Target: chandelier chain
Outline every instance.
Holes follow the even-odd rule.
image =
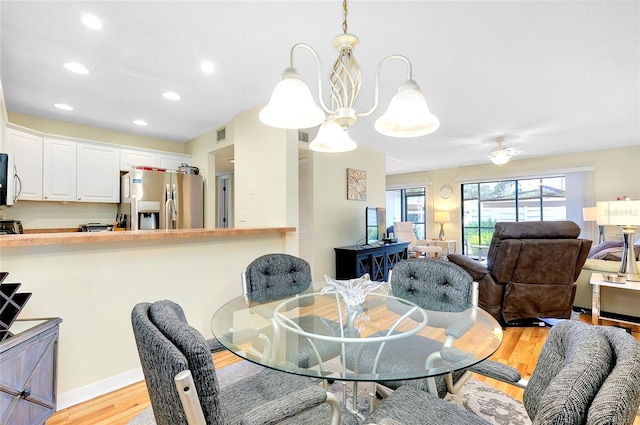
[[[344,35],[345,34],[347,34],[348,28],[347,19],[348,11],[347,0],[343,0],[344,20],[342,26]]]

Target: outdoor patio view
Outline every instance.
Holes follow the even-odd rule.
[[[487,253],[493,234],[496,223],[502,221],[512,222],[521,221],[550,221],[566,219],[566,192],[564,176],[553,177],[474,183],[467,183],[462,185],[463,202],[462,212],[463,220],[463,253],[481,260],[486,258]]]

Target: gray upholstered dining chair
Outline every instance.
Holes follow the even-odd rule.
[[[158,425],[233,424],[255,424],[276,423],[288,418],[294,424],[355,424],[355,418],[340,409],[340,404],[334,396],[306,378],[266,369],[253,376],[221,388],[218,384],[210,349],[202,335],[187,323],[181,307],[174,302],[165,300],[152,303],[139,303],[134,307],[131,317],[135,339],[155,419]],[[177,375],[180,379],[189,370],[193,380],[193,388],[188,388],[193,396],[182,402],[175,381]]]
[[[622,329],[602,326],[593,326],[580,321],[562,320],[551,329],[539,357],[534,371],[524,391],[523,405],[535,425],[581,425],[631,425],[634,421],[640,402],[640,344]],[[443,424],[486,425],[490,423],[479,416],[460,407],[409,386],[402,386],[383,401],[373,413],[367,417],[365,424],[392,425]]]
[[[312,283],[311,267],[307,261],[298,257],[282,253],[272,253],[258,257],[248,265],[245,272],[241,274],[243,294],[250,305],[253,301],[266,302],[298,294],[307,289]],[[304,337],[292,337],[286,340],[291,349],[287,349],[288,361],[297,362],[298,366],[304,368],[311,367],[338,356],[341,352],[336,345],[327,343],[319,339],[310,340]],[[333,336],[340,336],[340,325],[315,315],[306,315],[294,321],[303,329],[312,330],[316,335]],[[299,306],[304,307],[312,298],[301,298]],[[296,358],[290,356],[295,352]],[[256,311],[262,311],[257,306]]]
[[[390,273],[389,278],[390,287],[393,295],[410,301],[429,311],[429,325],[444,328],[449,341],[459,338],[472,324],[478,304],[478,286],[467,272],[460,267],[447,261],[432,259],[412,259],[399,262]],[[510,366],[487,359],[472,366],[467,370],[462,370],[431,378],[403,381],[388,381],[380,382],[383,386],[392,389],[407,385],[436,394],[443,398],[447,392],[456,393],[470,377],[472,371],[522,387],[526,384],[518,370]],[[432,350],[434,346],[442,347],[443,343],[438,343],[428,338],[416,335],[409,338],[406,355],[403,356],[403,361],[422,361],[420,356],[410,354],[415,350]],[[440,357],[465,355],[454,348],[448,348],[444,347],[435,356]],[[439,317],[435,312],[446,312]],[[399,361],[398,368],[403,366]]]
[[[273,253],[263,255],[253,260],[247,267],[245,272],[241,273],[243,295],[247,295],[255,291],[266,289],[274,290],[280,288],[285,291],[285,295],[289,295],[287,288],[293,286],[308,284],[312,283],[312,277],[311,268],[309,264],[306,260],[292,255],[281,253]]]

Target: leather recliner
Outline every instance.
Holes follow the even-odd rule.
[[[500,222],[495,225],[495,229],[488,253],[486,263],[477,261],[460,254],[449,254],[448,259],[466,270],[479,284],[479,306],[487,311],[503,324],[541,318],[570,318],[576,289],[575,283],[588,256],[592,241],[578,238],[581,230],[578,225],[570,221],[549,221],[547,222]]]

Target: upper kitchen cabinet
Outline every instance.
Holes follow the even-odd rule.
[[[119,203],[119,148],[104,144],[78,142],[58,139],[44,138],[43,172],[43,199],[47,201],[92,202]]]
[[[75,142],[72,141],[44,138],[43,161],[43,199],[49,201],[76,201],[76,168],[77,148]]]
[[[120,170],[128,171],[133,167],[140,166],[160,168],[175,171],[183,163],[189,164],[191,157],[190,155],[150,150],[129,148],[122,148],[120,151]]]
[[[97,202],[118,203],[120,199],[120,192],[119,188],[120,176],[119,164],[120,154],[120,149],[115,147],[101,144],[77,143],[77,200],[81,202]]]
[[[20,192],[19,200],[43,200],[43,137],[34,135],[13,129],[7,128],[6,148],[8,153],[13,154],[15,158],[16,171],[20,181],[17,188]]]
[[[191,157],[190,155],[179,154],[163,153],[165,152],[159,154],[160,167],[169,170],[176,171],[182,164],[186,164],[190,165]]]
[[[139,149],[121,148],[120,151],[120,169],[124,171],[129,171],[133,167],[139,166],[154,167],[159,167],[159,162],[157,158],[157,153],[151,151]]]

